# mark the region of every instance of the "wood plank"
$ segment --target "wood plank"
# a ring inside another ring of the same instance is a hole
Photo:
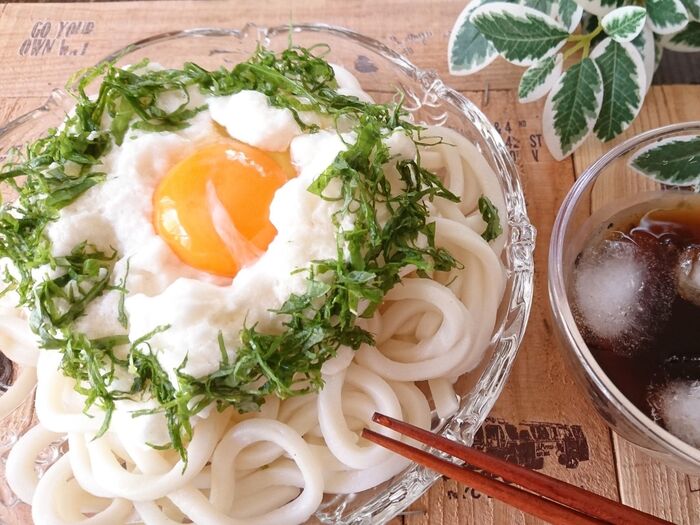
[[[2,101],[0,104],[0,127],[10,121],[35,108],[42,104],[44,100],[44,97],[2,97]]]
[[[616,439],[614,451],[609,432],[566,371],[549,316],[546,282],[546,259],[553,218],[574,177],[610,146],[589,141],[571,161],[555,162],[542,144],[540,126],[541,104],[517,105],[513,91],[522,70],[500,61],[472,77],[448,77],[446,69],[446,47],[450,27],[467,0],[432,0],[418,3],[405,0],[331,2],[324,0],[271,1],[241,0],[234,4],[220,1],[200,2],[178,0],[173,1],[79,4],[0,4],[0,98],[0,124],[36,105],[54,88],[62,86],[71,73],[94,62],[119,46],[158,32],[196,26],[238,27],[250,20],[265,25],[318,21],[346,26],[379,39],[404,54],[421,67],[435,69],[451,86],[466,92],[501,129],[522,174],[529,212],[539,231],[536,259],[535,302],[527,335],[511,377],[492,414],[498,426],[501,419],[533,433],[532,420],[553,431],[580,425],[590,447],[590,460],[581,460],[575,469],[559,465],[556,449],[549,449],[542,471],[658,514],[666,513],[680,523],[698,523],[700,481],[679,476]],[[409,513],[391,523],[411,525],[471,523],[496,524],[506,523],[529,524],[540,522],[450,481],[441,481],[412,507]],[[634,130],[656,126],[662,117],[672,121],[684,118],[682,108],[697,105],[698,91],[676,88],[653,88]],[[661,482],[669,484],[673,499],[652,495]],[[64,37],[71,22],[84,22],[76,34]],[[43,53],[36,39],[46,38],[52,47]],[[32,30],[47,31],[46,37],[32,37]],[[61,54],[61,49],[76,50],[76,55]]]
[[[617,465],[620,497],[623,502],[664,518],[678,524],[688,525],[700,523],[700,479],[689,476],[665,465],[618,435],[612,434]],[[700,86],[652,86],[639,116],[629,129],[619,137],[605,145],[591,138],[574,154],[574,163],[577,176],[598,158],[612,147],[641,132],[668,124],[700,119],[700,107],[697,103],[700,98]],[[625,194],[628,190],[651,189],[657,186],[654,182],[629,175],[624,166],[620,164],[612,174],[597,185],[592,195],[592,206],[594,210],[607,202]]]
[[[618,472],[621,496],[623,501],[628,504],[654,514],[679,525],[697,525],[700,521],[700,478],[689,476],[679,471],[666,466],[620,436],[614,435],[614,442],[618,463]]]
[[[7,4],[0,20],[0,62],[4,66],[0,75],[3,96],[23,96],[44,95],[53,88],[63,86],[70,73],[93,64],[110,52],[137,40],[157,33],[192,27],[240,27],[249,21],[264,26],[308,22],[323,22],[347,27],[379,39],[416,62],[418,66],[432,68],[442,75],[447,75],[446,51],[449,32],[455,19],[465,4],[465,0],[433,0],[409,3],[404,0],[387,0],[381,3],[357,0],[342,2],[329,2],[325,0],[294,0],[287,2],[261,2],[257,0],[240,0],[236,2],[179,0],[174,1],[46,4]],[[478,74],[466,77],[451,77],[451,84],[459,89],[508,88],[516,85],[522,69],[500,61]]]

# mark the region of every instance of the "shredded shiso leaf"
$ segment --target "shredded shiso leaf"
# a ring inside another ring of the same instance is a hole
[[[437,198],[455,201],[459,198],[446,189],[435,174],[421,167],[420,157],[394,162],[404,189],[393,193],[384,168],[393,161],[383,139],[398,129],[417,142],[421,129],[407,118],[400,101],[389,104],[372,104],[338,93],[333,68],[318,54],[319,48],[291,47],[277,54],[261,47],[244,63],[210,72],[193,63],[185,63],[182,69],[147,69],[147,62],[121,69],[110,62],[82,72],[77,86],[75,110],[60,129],[52,129],[0,168],[0,182],[13,188],[19,198],[0,207],[0,257],[5,258],[4,282],[19,295],[19,304],[31,312],[30,324],[44,349],[62,352],[61,372],[75,380],[75,389],[85,397],[85,413],[96,407],[106,414],[99,435],[108,430],[117,399],[156,400],[158,408],[140,411],[133,415],[163,411],[166,416],[171,443],[151,446],[176,449],[186,464],[186,445],[193,433],[191,418],[213,402],[220,411],[230,406],[241,412],[258,410],[270,393],[284,399],[322,389],[321,367],[342,345],[355,349],[373,342],[371,334],[356,325],[358,318],[371,317],[407,266],[415,269],[419,275],[456,268],[459,264],[446,250],[435,246],[435,227],[429,220],[428,202]],[[130,341],[126,333],[128,318],[121,300],[116,315],[125,332],[94,340],[75,330],[74,324],[92,300],[111,289],[127,294],[127,275],[116,285],[110,284],[117,252],[101,252],[87,239],[65,257],[53,256],[45,227],[59,217],[60,210],[107,177],[97,169],[102,157],[122,141],[129,130],[160,131],[183,129],[203,107],[191,107],[188,90],[194,88],[209,96],[224,96],[251,89],[265,94],[272,106],[289,109],[302,129],[313,133],[318,127],[303,123],[298,113],[309,111],[350,122],[356,138],[308,189],[323,198],[330,181],[340,181],[342,206],[331,219],[336,227],[337,259],[313,261],[307,269],[307,292],[290,296],[276,313],[285,321],[282,333],[263,333],[254,326],[245,326],[238,341],[226,341],[221,333],[217,336],[222,358],[218,370],[202,378],[185,374],[186,359],[175,372],[177,385],[161,366],[148,340],[169,326],[159,326],[139,340]],[[479,206],[488,225],[484,236],[488,241],[501,233],[496,210],[486,199]],[[168,113],[156,104],[162,93],[180,91],[186,102]],[[113,384],[120,368],[134,378],[129,390],[118,390]],[[339,228],[344,216],[353,214],[353,230]],[[101,78],[97,97],[87,96],[88,86]],[[390,218],[382,224],[377,217],[378,207],[390,210]],[[235,360],[229,360],[226,345],[235,345]]]

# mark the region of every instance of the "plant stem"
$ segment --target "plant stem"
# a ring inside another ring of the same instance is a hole
[[[566,60],[584,46],[584,42],[583,40],[578,42],[564,53],[563,58],[564,62]]]
[[[584,41],[585,42],[582,54],[582,58],[587,58],[589,54],[590,46],[592,41],[596,36],[602,32],[603,28],[601,24],[599,23],[595,30],[590,33],[590,38]]]
[[[588,56],[592,40],[601,33],[603,29],[601,24],[599,23],[595,29],[591,32],[586,34],[573,35],[568,38],[568,42],[575,44],[565,52],[563,58],[566,60],[578,51],[582,49],[582,58],[586,58]]]
[[[587,58],[589,54],[590,48],[590,41],[586,41],[583,48],[582,55],[582,59]]]

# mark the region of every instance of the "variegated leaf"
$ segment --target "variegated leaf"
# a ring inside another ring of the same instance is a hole
[[[676,136],[664,139],[643,148],[634,154],[629,161],[630,167],[636,171],[661,183],[679,186],[697,186],[700,182],[700,135],[686,135],[684,136]]]
[[[527,69],[521,78],[519,86],[518,96],[521,103],[528,103],[539,99],[548,93],[556,80],[561,76],[563,64],[563,57],[561,53],[554,57],[549,57]]]
[[[545,103],[543,118],[543,133],[545,141],[549,150],[556,159],[560,160],[567,156],[579,146],[591,132],[598,117],[601,108],[603,97],[602,77],[596,63],[590,58],[585,58],[578,63],[570,67],[558,80],[550,92]]]
[[[610,12],[602,18],[601,24],[605,33],[618,42],[628,42],[634,39],[641,32],[646,20],[646,9],[639,6],[624,6]]]
[[[486,39],[470,21],[469,18],[475,9],[490,0],[472,0],[459,15],[451,32],[448,47],[448,60],[449,72],[454,75],[467,75],[477,72],[492,63],[497,58],[498,53],[491,43]]]
[[[546,14],[555,20],[561,22],[563,26],[567,28],[569,32],[573,32],[580,22],[583,11],[581,7],[573,0],[521,0],[516,3],[536,9]]]
[[[683,3],[688,13],[690,19],[696,21],[700,21],[700,0],[681,0]]]
[[[664,47],[662,41],[662,36],[654,34],[655,57],[654,68],[655,72],[657,70],[663,57]]]
[[[503,2],[496,2],[479,6],[470,17],[471,22],[491,43],[505,59],[518,65],[529,66],[538,61],[553,55],[566,43],[569,33],[564,27],[549,16],[535,9],[526,6],[511,4]]]
[[[617,0],[576,0],[577,3],[587,12],[597,16],[602,17],[616,8],[622,3]]]
[[[555,9],[554,18],[561,21],[568,30],[569,32],[573,32],[580,24],[583,14],[583,8],[573,0],[562,0],[555,3]]]
[[[652,29],[655,33],[662,34],[668,34],[675,33],[685,28],[688,22],[688,13],[681,0],[646,0],[646,6],[649,22]]]
[[[681,31],[671,35],[665,35],[661,40],[663,47],[674,51],[685,52],[695,52],[700,51],[700,22],[692,21]]]
[[[594,128],[595,133],[600,140],[607,141],[615,137],[625,130],[636,117],[642,105],[644,99],[646,83],[644,64],[638,50],[630,42],[618,42],[610,38],[606,38],[593,51],[590,56],[595,62],[600,72],[603,83],[603,97],[601,109]]]
[[[640,33],[631,43],[636,47],[640,54],[644,65],[646,81],[645,92],[649,90],[655,70],[655,43],[654,34],[647,23]]]
[[[557,0],[519,0],[517,3],[537,10],[550,16],[554,17],[554,12]]]

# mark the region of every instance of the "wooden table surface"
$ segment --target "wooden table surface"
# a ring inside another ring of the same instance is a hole
[[[466,0],[423,1],[409,0],[282,1],[239,0],[235,2],[209,2],[179,1],[40,4],[0,3],[0,125],[43,102],[52,88],[62,86],[73,71],[91,64],[109,52],[149,34],[189,27],[238,27],[250,21],[263,25],[319,21],[345,26],[381,40],[423,68],[435,69],[445,81],[472,99],[499,128],[516,161],[522,177],[530,216],[538,230],[534,302],[528,330],[511,376],[491,415],[498,420],[515,424],[535,422],[546,428],[567,432],[579,425],[590,449],[589,459],[570,460],[567,466],[559,463],[555,449],[545,460],[542,471],[652,513],[678,524],[700,524],[700,481],[662,465],[611,432],[597,414],[565,368],[549,311],[546,282],[548,244],[555,213],[577,175],[612,144],[601,144],[590,139],[573,157],[557,163],[543,146],[540,123],[542,104],[517,105],[515,90],[522,70],[500,60],[475,76],[451,78],[446,71],[446,48],[450,29]],[[395,522],[409,525],[474,523],[481,524],[534,524],[540,522],[474,491],[447,480],[438,483]],[[639,118],[628,132],[613,143],[646,129],[683,120],[700,120],[700,86],[665,85],[652,87]]]

